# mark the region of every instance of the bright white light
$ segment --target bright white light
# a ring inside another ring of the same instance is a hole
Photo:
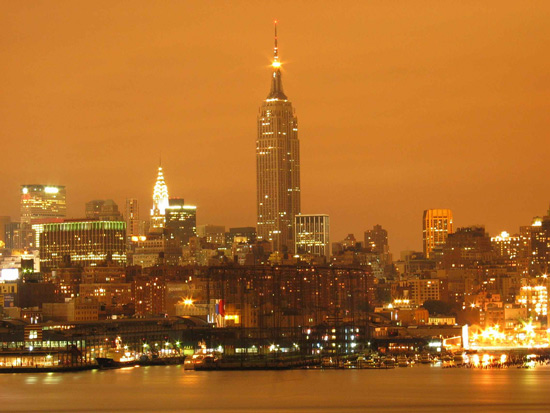
[[[14,268],[10,268],[8,269],[2,269],[0,275],[0,281],[7,282],[12,281],[16,281],[19,277],[19,273],[18,269]]]
[[[45,190],[44,188],[45,193],[49,193],[51,194],[60,192],[58,191],[60,190],[56,187],[45,187]]]

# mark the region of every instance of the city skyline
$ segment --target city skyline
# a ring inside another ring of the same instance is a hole
[[[421,249],[421,211],[432,208],[453,209],[456,227],[482,223],[493,236],[505,230],[513,234],[534,216],[546,213],[548,184],[539,178],[549,152],[543,136],[549,122],[545,116],[547,57],[541,55],[546,12],[501,4],[497,11],[483,5],[475,9],[435,7],[425,14],[407,5],[394,15],[385,14],[385,6],[351,6],[345,11],[320,6],[304,23],[292,15],[289,2],[275,8],[191,8],[199,15],[195,26],[186,18],[168,16],[180,8],[171,5],[156,10],[164,25],[144,24],[143,34],[131,28],[147,21],[147,5],[122,19],[122,7],[102,7],[96,32],[86,10],[68,9],[75,22],[60,22],[55,6],[27,8],[7,4],[9,18],[3,25],[7,66],[1,109],[6,127],[1,131],[7,152],[21,155],[6,158],[0,190],[4,195],[0,201],[1,214],[18,217],[18,188],[27,181],[67,186],[67,216],[84,217],[84,204],[93,199],[114,199],[120,207],[126,198],[137,198],[148,209],[157,147],[162,153],[170,192],[200,207],[199,222],[234,227],[255,223],[254,120],[258,101],[264,97],[265,78],[271,34],[271,17],[279,17],[286,62],[285,83],[300,114],[302,160],[302,210],[330,214],[334,242],[353,232],[359,240],[365,230],[378,223],[388,230],[390,250]],[[330,13],[351,18],[345,30],[330,24]],[[193,28],[220,34],[198,39],[185,33]],[[40,37],[44,29],[57,41],[50,49]],[[22,26],[29,30],[25,37],[18,34]],[[404,20],[408,11],[418,19]],[[248,11],[247,18],[237,16],[239,11]],[[108,22],[111,15],[120,27]]]

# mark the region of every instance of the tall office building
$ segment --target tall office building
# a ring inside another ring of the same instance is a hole
[[[300,214],[295,216],[295,250],[297,254],[308,254],[318,256],[330,257],[330,235],[329,216],[324,214]]]
[[[93,200],[86,203],[85,208],[85,214],[86,218],[102,220],[103,221],[121,221],[122,217],[117,204],[113,200],[110,199],[106,200]]]
[[[126,199],[125,215],[125,219],[127,227],[127,236],[136,236],[141,234],[140,229],[139,211],[139,207],[138,200],[134,198]]]
[[[165,211],[169,204],[168,188],[165,182],[163,174],[163,170],[160,165],[158,169],[157,179],[154,187],[153,198],[153,207],[151,210],[151,229],[164,228],[165,226]]]
[[[197,206],[185,205],[184,199],[178,198],[169,198],[169,205],[166,209],[166,228],[171,230],[174,236],[178,241],[181,246],[187,245],[190,238],[196,236],[196,218]]]
[[[126,223],[121,221],[98,221],[76,220],[59,223],[45,224],[43,231],[40,236],[40,257],[41,265],[49,269],[56,268],[64,264],[71,264],[81,266],[94,266],[106,260],[111,260],[120,264],[126,264]]]
[[[21,185],[21,224],[31,224],[31,220],[35,219],[54,218],[64,218],[66,215],[66,193],[65,186],[47,185]]]
[[[389,251],[388,240],[388,234],[386,230],[381,227],[381,225],[375,225],[372,230],[365,231],[364,235],[365,247],[370,248],[373,253],[380,254],[386,253]]]
[[[258,240],[271,241],[274,251],[293,250],[294,246],[293,234],[294,216],[300,213],[300,182],[299,149],[297,118],[291,103],[283,91],[281,75],[281,63],[278,56],[277,35],[277,26],[275,22],[275,38],[274,55],[272,63],[272,78],[270,91],[260,108],[258,118],[258,137],[256,143],[257,181],[257,224]]]
[[[453,233],[453,220],[452,211],[449,209],[430,209],[423,212],[423,250],[426,257],[430,259],[434,248],[445,245],[449,234]]]

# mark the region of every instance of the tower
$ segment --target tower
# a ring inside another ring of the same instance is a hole
[[[160,228],[164,228],[165,224],[165,211],[169,204],[168,188],[165,182],[163,174],[163,169],[159,165],[157,179],[154,187],[153,198],[153,207],[151,210],[151,229]]]
[[[294,248],[293,231],[295,215],[300,214],[300,169],[297,118],[291,103],[283,91],[281,75],[281,64],[278,53],[277,34],[277,22],[275,22],[274,53],[272,64],[272,76],[270,92],[260,107],[257,121],[258,133],[256,145],[257,179],[257,230],[258,240],[271,241],[274,251],[281,251],[288,250],[292,252]]]
[[[453,233],[453,220],[452,211],[449,209],[430,209],[423,212],[423,241],[424,253],[427,258],[431,258],[432,252],[435,248],[445,245],[448,235],[449,234]]]

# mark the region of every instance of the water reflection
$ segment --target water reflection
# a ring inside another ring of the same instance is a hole
[[[443,369],[417,367],[408,369],[382,370],[325,370],[204,372],[186,371],[177,366],[151,367],[92,372],[6,375],[0,377],[2,392],[2,409],[23,410],[73,411],[78,409],[111,411],[206,410],[218,411],[227,409],[257,411],[262,409],[316,411],[366,410],[420,410],[424,411],[459,410],[505,410],[546,409],[549,398],[546,390],[550,384],[549,371],[511,369],[495,370]]]

